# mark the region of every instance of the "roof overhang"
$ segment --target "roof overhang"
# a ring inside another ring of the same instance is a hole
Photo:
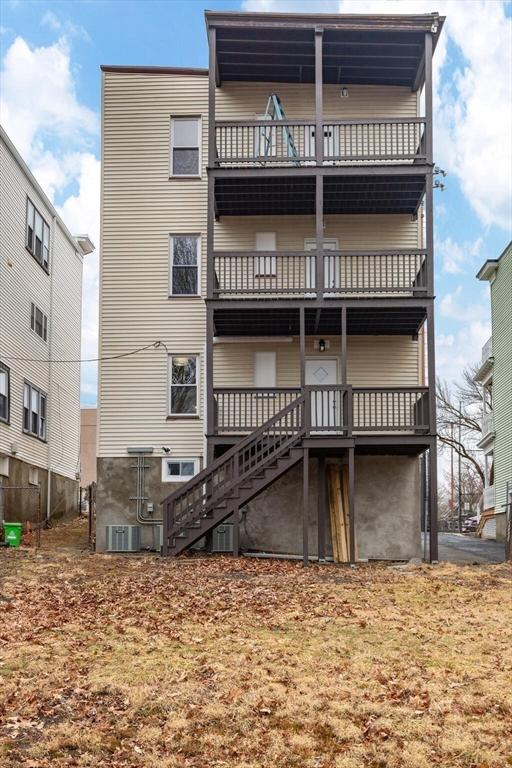
[[[313,83],[315,79],[315,31],[323,31],[323,79],[326,84],[361,84],[403,86],[418,90],[424,83],[424,42],[426,33],[432,33],[434,49],[445,19],[436,13],[421,15],[345,15],[217,12],[207,11],[205,15],[207,26],[216,28],[216,59],[218,81],[236,81]]]
[[[476,276],[478,280],[485,281],[490,281],[494,277],[496,272],[498,268],[498,259],[494,259],[492,260],[487,260],[480,269]]]

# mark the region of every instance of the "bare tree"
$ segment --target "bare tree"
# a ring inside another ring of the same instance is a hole
[[[439,439],[442,444],[451,448],[472,466],[482,482],[484,482],[484,471],[482,465],[474,451],[474,447],[482,435],[481,423],[483,410],[482,393],[479,387],[474,380],[478,367],[473,365],[465,368],[462,374],[462,381],[451,389],[445,381],[437,379],[436,389],[437,407],[437,422]],[[491,410],[490,402],[487,410]]]

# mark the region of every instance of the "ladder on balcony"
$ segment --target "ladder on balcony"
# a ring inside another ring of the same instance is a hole
[[[285,121],[286,118],[279,96],[273,93],[268,98],[264,119],[268,120]],[[283,142],[287,148],[287,153],[288,157],[292,158],[294,165],[299,165],[298,154],[293,135],[289,126],[285,124],[282,128]],[[273,137],[273,130],[263,129],[265,131],[264,136],[264,155],[269,157],[272,153]]]
[[[175,556],[189,547],[271,484],[303,458],[302,440],[306,433],[306,395],[304,391],[287,406],[234,446],[164,500],[163,555]]]

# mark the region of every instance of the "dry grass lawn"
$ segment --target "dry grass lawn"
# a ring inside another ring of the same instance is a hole
[[[184,559],[172,563],[148,557],[134,559],[87,554],[79,550],[84,523],[69,526],[74,549],[58,549],[51,543],[66,538],[53,531],[43,536],[43,550],[0,551],[0,765],[12,768],[114,767],[119,768],[210,768],[214,767],[271,768],[498,768],[512,765],[512,572],[509,566],[420,566],[404,570],[382,567],[338,568],[326,566],[303,570],[299,564],[230,558]]]

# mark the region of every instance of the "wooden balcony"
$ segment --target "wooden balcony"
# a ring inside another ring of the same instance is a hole
[[[311,436],[334,435],[348,436],[371,433],[380,434],[424,434],[429,432],[429,391],[427,387],[389,387],[371,388],[353,387],[349,385],[305,386],[307,410],[306,418],[307,434]],[[215,417],[214,422],[215,435],[243,435],[254,431],[294,402],[301,393],[301,388],[214,388]]]
[[[215,126],[215,168],[307,167],[317,166],[314,120],[249,120],[245,121],[216,121]],[[425,118],[390,118],[373,119],[327,120],[323,123],[324,138],[321,165],[328,166],[418,163],[426,161]]]
[[[214,277],[212,298],[221,299],[293,297],[315,299],[318,293],[316,288],[319,275],[324,297],[336,298],[350,296],[426,296],[428,289],[428,264],[426,251],[396,249],[392,251],[325,251],[318,271],[316,253],[311,251],[242,252],[214,251]]]

